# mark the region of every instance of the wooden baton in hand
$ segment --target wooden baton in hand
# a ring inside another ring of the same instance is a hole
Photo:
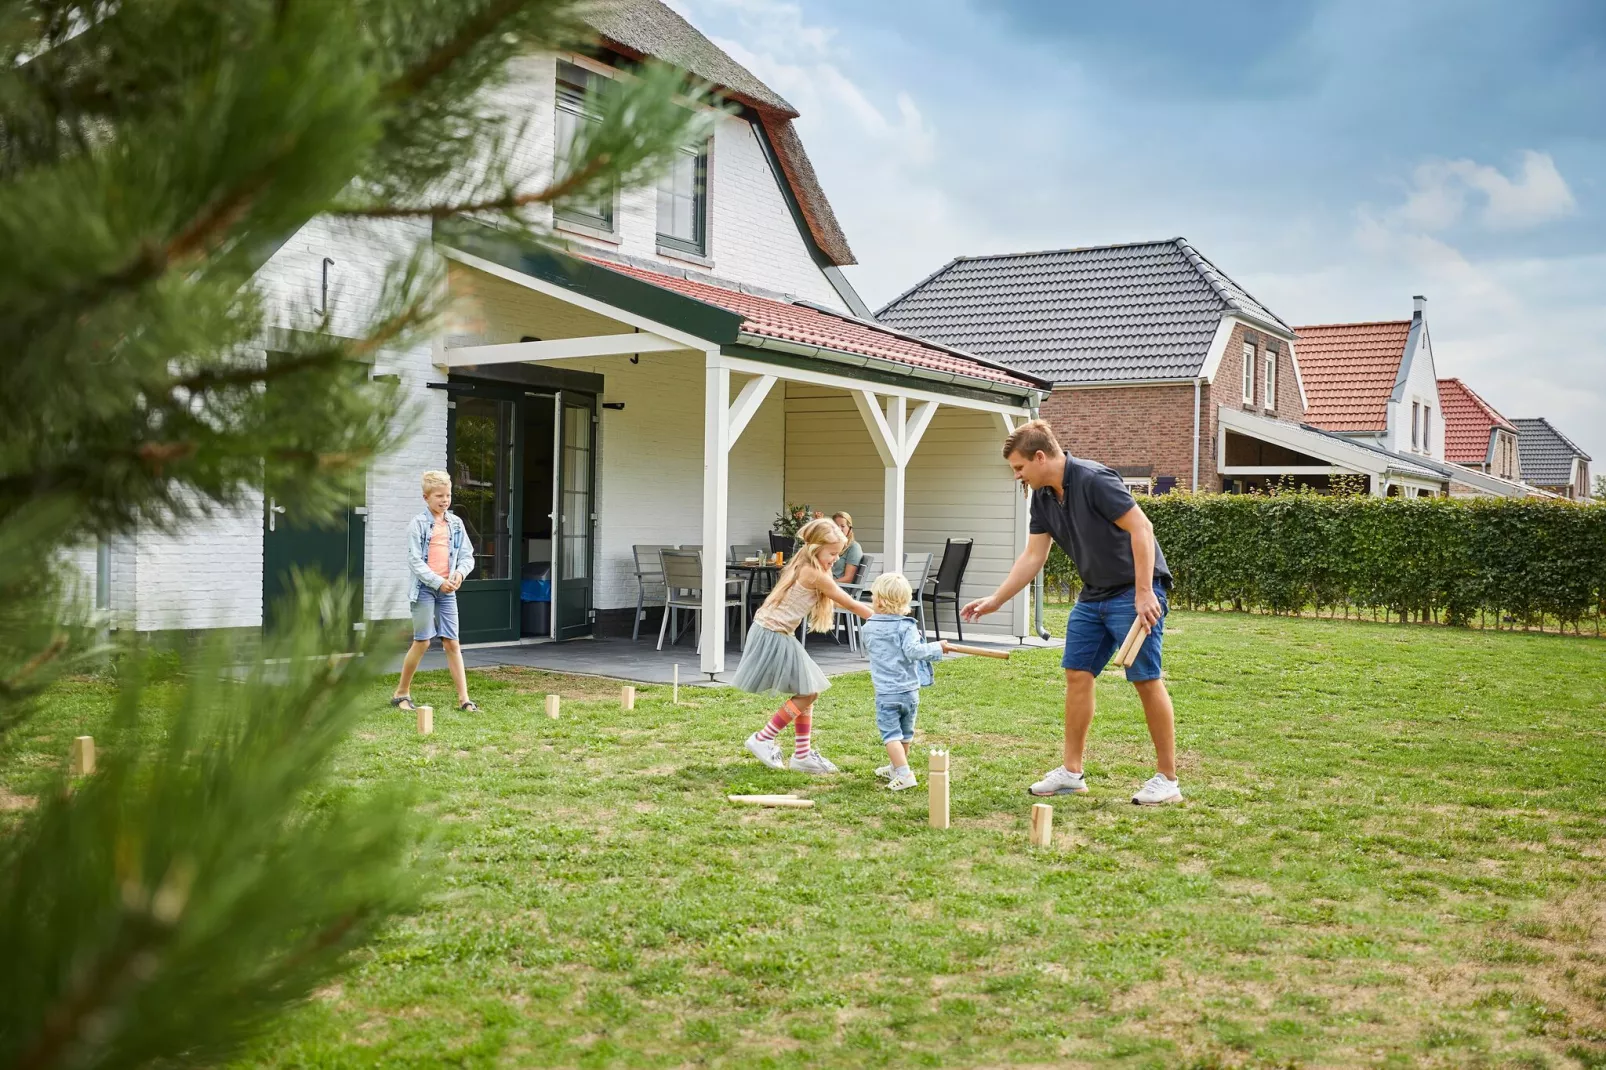
[[[1119,667],[1126,668],[1134,661],[1147,635],[1147,631],[1142,616],[1138,615],[1135,619],[1114,659],[1114,664]]]

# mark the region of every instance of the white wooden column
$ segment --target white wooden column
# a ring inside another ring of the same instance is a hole
[[[729,452],[758,411],[776,383],[778,377],[764,373],[749,380],[734,400],[730,399],[731,373],[729,362],[716,349],[706,353],[703,542],[703,589],[701,670],[713,676],[725,670],[725,589],[727,576]]]
[[[730,370],[717,350],[706,352],[702,577],[701,670],[711,675],[724,671],[726,638],[724,608],[727,568],[729,458],[730,434],[729,412]]]
[[[1025,550],[1029,527],[1030,501],[1018,481],[1013,484],[1014,503],[1013,553],[1017,559]],[[1037,579],[1013,599],[1010,606],[1011,630],[1016,637],[1023,638],[1030,634],[1030,611],[1029,599],[1033,596],[1035,584],[1042,581],[1041,572]],[[996,417],[1005,438],[1012,434],[1017,426],[1016,418],[1008,414],[997,412]]]
[[[868,390],[855,390],[854,399],[884,466],[883,552],[885,572],[902,571],[905,548],[905,500],[907,464],[932,420],[938,406],[936,401],[920,401],[912,415],[908,412],[908,399],[901,394],[888,397],[884,410],[881,397]]]

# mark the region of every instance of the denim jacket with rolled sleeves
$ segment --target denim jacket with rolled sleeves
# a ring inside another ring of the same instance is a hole
[[[916,622],[911,618],[887,614],[875,614],[861,625],[861,635],[869,661],[873,686],[878,695],[914,691],[933,682],[934,676],[930,663],[941,659],[943,655],[941,642],[924,643],[920,641]]]
[[[434,516],[427,508],[410,522],[408,541],[408,558],[410,570],[416,582],[411,585],[409,603],[417,604],[421,584],[437,591],[445,581],[428,566],[429,541],[435,521]],[[461,518],[449,510],[444,514],[448,530],[448,576],[454,573],[466,578],[474,569],[474,549]]]

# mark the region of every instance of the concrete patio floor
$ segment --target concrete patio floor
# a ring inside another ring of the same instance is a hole
[[[680,644],[655,650],[656,636],[635,641],[625,638],[592,638],[560,643],[487,644],[464,647],[464,662],[469,668],[524,667],[556,672],[617,679],[630,682],[667,684],[673,681],[677,664],[682,685],[726,687],[739,664],[740,652],[733,643],[727,650],[726,671],[713,680],[701,673],[693,639],[688,634]],[[859,654],[828,636],[810,636],[805,645],[810,655],[829,676],[868,670],[868,662]],[[1025,647],[1059,647],[1060,640],[1041,641],[1032,637],[1023,644],[1015,640],[971,637],[965,644],[1003,651]],[[436,647],[425,654],[422,670],[445,669],[444,654]],[[399,657],[387,669],[391,672],[400,671]]]

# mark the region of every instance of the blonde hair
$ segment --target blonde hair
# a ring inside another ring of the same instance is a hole
[[[884,573],[875,580],[871,587],[872,601],[871,605],[874,612],[901,616],[907,614],[911,607],[913,591],[909,582],[902,573]]]
[[[844,535],[832,519],[820,518],[811,520],[800,527],[795,535],[801,544],[783,569],[773,589],[766,600],[765,605],[777,603],[798,581],[801,570],[805,568],[824,570],[818,559],[819,553],[826,548],[845,546]],[[828,632],[832,627],[833,604],[825,595],[818,595],[808,615],[809,631]]]
[[[443,488],[451,491],[452,483],[450,476],[447,472],[438,470],[428,470],[423,473],[421,478],[422,494],[427,497],[434,489]]]
[[[1050,457],[1064,452],[1052,428],[1046,420],[1035,419],[1022,424],[1006,438],[1003,447],[1003,457],[1007,460],[1011,455],[1019,453],[1025,460],[1031,460],[1039,451]]]
[[[838,511],[832,515],[831,519],[834,521],[840,520],[845,521],[848,529],[853,528],[854,524],[853,517],[847,511]],[[843,533],[846,534],[846,528]]]

